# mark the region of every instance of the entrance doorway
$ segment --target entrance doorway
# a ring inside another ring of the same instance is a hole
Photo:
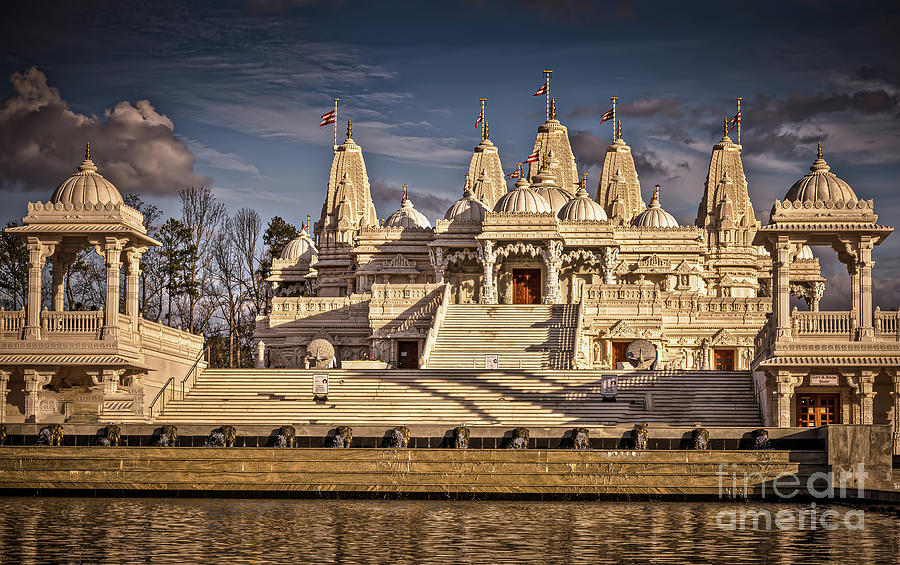
[[[613,362],[612,369],[618,369],[619,363],[626,362],[626,351],[628,346],[632,342],[626,341],[615,341],[612,343],[613,355]]]
[[[720,371],[734,371],[734,350],[730,349],[716,349],[714,352],[715,370]]]
[[[398,341],[398,363],[397,367],[401,369],[419,369],[418,341]]]
[[[541,300],[541,269],[513,269],[513,304],[540,304]]]
[[[817,427],[830,424],[835,424],[839,423],[839,407],[840,395],[836,394],[803,394],[798,396],[798,426],[803,427]]]

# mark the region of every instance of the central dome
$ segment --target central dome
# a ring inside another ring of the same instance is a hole
[[[831,202],[856,202],[858,199],[850,185],[829,171],[830,167],[822,157],[821,142],[818,146],[817,158],[810,168],[810,172],[795,183],[786,194],[784,200],[790,201]]]
[[[75,174],[60,184],[56,189],[50,199],[51,203],[74,204],[124,204],[121,194],[114,185],[97,172],[97,168],[90,158],[90,143],[86,147],[85,158]]]
[[[401,208],[389,216],[384,222],[383,227],[388,228],[420,228],[427,229],[431,228],[430,223],[425,215],[415,209],[412,203],[408,197],[408,189],[404,184],[404,194],[401,203]]]
[[[308,263],[311,262],[312,258],[318,253],[314,243],[308,234],[307,226],[304,226],[298,237],[290,241],[283,249],[281,255],[281,259],[285,260],[300,261]]]
[[[467,174],[466,186],[464,190],[463,197],[454,203],[446,213],[444,219],[450,221],[482,223],[488,210],[485,204],[474,196],[469,187]]]
[[[662,228],[674,228],[678,227],[678,223],[673,216],[662,208],[659,201],[659,185],[656,185],[653,196],[647,209],[635,216],[632,225],[639,227]]]
[[[550,205],[545,198],[529,187],[528,181],[524,178],[520,178],[516,184],[514,189],[501,197],[497,202],[494,208],[494,212],[503,213],[550,213],[553,211]]]
[[[590,221],[607,220],[608,218],[604,208],[598,203],[589,197],[584,184],[579,186],[574,198],[568,201],[558,212],[558,218],[565,221]]]

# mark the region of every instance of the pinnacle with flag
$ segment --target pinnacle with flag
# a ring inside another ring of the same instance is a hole
[[[321,121],[319,125],[321,127],[331,124],[335,123],[336,119],[336,110],[331,110],[321,116]]]
[[[533,163],[538,162],[539,158],[539,150],[537,150],[531,154],[524,162],[525,163]]]
[[[475,122],[475,126],[477,129],[482,122],[484,118],[484,111],[482,110],[480,114],[478,116]]]
[[[733,130],[735,126],[741,123],[741,112],[742,111],[738,110],[737,114],[732,118],[728,122],[728,130],[729,132]]]
[[[521,167],[522,163],[517,163],[517,166],[515,170],[507,175],[508,180],[509,179],[514,179],[521,178],[522,174],[522,169]]]
[[[532,96],[543,96],[547,94],[548,84],[546,81]]]
[[[606,121],[613,119],[615,116],[615,108],[610,108],[609,110],[600,116],[600,122],[598,122],[602,124]]]

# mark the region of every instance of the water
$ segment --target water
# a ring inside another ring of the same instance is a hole
[[[0,563],[424,563],[686,563],[900,563],[900,519],[885,514],[863,513],[863,530],[848,530],[841,519],[836,530],[752,530],[721,530],[716,524],[722,510],[810,511],[806,505],[743,503],[507,502],[323,500],[47,498],[0,498]],[[831,508],[845,516],[850,508],[817,506],[818,514]]]

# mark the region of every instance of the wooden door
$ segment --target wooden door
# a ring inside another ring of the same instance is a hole
[[[541,269],[513,269],[513,304],[541,304]]]
[[[729,349],[725,350],[718,349],[714,350],[715,370],[720,371],[734,371],[734,350]]]
[[[414,341],[398,341],[398,368],[403,369],[419,369],[418,348],[418,342]]]
[[[612,345],[613,347],[613,362],[612,369],[617,369],[620,362],[625,362],[626,358],[626,350],[628,346],[631,342],[625,341],[614,341]]]
[[[803,395],[798,395],[798,426],[803,427],[817,427],[830,424],[835,424],[839,423],[839,413],[840,395],[836,394],[805,394]]]

